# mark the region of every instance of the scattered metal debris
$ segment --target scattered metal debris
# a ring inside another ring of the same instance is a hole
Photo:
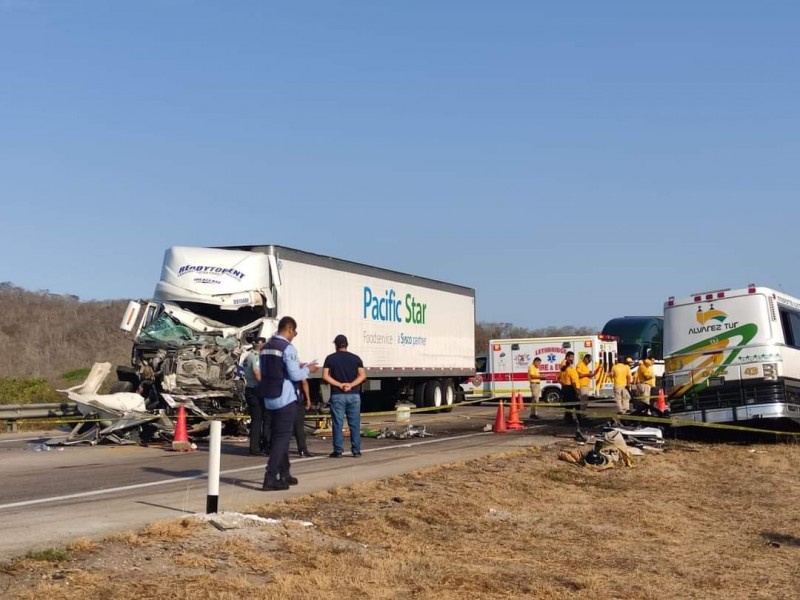
[[[168,414],[181,404],[190,413],[203,420],[188,433],[193,434],[203,433],[208,427],[207,415],[190,400],[178,401],[168,394],[161,394],[166,407],[153,409],[148,407],[146,399],[136,392],[119,392],[99,395],[98,391],[111,371],[111,363],[95,363],[85,381],[80,385],[59,391],[65,394],[74,402],[83,419],[75,425],[66,438],[57,438],[46,441],[47,446],[60,445],[72,445],[86,443],[93,445],[106,441],[121,444],[137,444],[159,440],[170,441],[174,434],[174,425]]]
[[[633,467],[634,463],[633,456],[641,456],[645,453],[638,447],[628,445],[622,432],[614,428],[609,428],[602,437],[595,440],[593,449],[585,452],[577,448],[561,451],[558,455],[559,460],[584,467],[588,469],[598,471],[620,466]]]
[[[46,443],[31,443],[26,445],[26,450],[37,452],[47,452],[51,450],[51,447]],[[63,450],[63,448],[59,448],[59,450]]]
[[[409,424],[403,429],[399,431],[387,428],[383,429],[377,437],[379,439],[406,439],[416,437],[430,437],[434,435],[426,431],[426,425],[414,426]]]
[[[657,427],[646,427],[639,429],[630,429],[618,427],[606,427],[603,431],[605,437],[611,432],[619,432],[628,446],[630,446],[641,449],[662,449],[664,445],[663,431]]]

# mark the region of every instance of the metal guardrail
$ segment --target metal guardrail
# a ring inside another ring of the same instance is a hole
[[[61,403],[37,404],[7,405],[0,405],[0,422],[5,421],[14,421],[24,419],[39,419],[74,416],[80,414],[75,403],[71,402],[63,402]]]

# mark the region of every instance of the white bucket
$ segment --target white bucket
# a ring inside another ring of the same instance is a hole
[[[406,424],[410,423],[411,419],[411,410],[414,406],[413,404],[409,404],[405,403],[396,405],[396,424]]]

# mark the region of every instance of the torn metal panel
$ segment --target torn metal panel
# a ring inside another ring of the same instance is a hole
[[[206,412],[213,414],[223,411],[244,412],[246,407],[243,384],[238,367],[252,346],[252,341],[262,333],[265,321],[260,318],[241,327],[228,325],[215,319],[169,303],[164,303],[162,312],[151,323],[144,327],[134,341],[132,363],[137,380],[154,391],[151,396],[158,405],[164,394],[191,399]]]
[[[66,393],[72,392],[78,394],[93,394],[97,393],[110,372],[112,367],[111,363],[106,362],[102,363],[94,363],[84,382],[78,386],[74,386],[65,390],[57,390]]]
[[[174,425],[163,409],[148,410],[145,398],[136,393],[124,392],[109,394],[100,394],[96,393],[110,372],[111,363],[95,363],[83,384],[59,391],[66,394],[75,403],[78,410],[85,419],[74,427],[65,440],[49,440],[48,445],[70,445],[82,443],[96,444],[106,440],[118,443],[138,443],[144,439],[148,441],[159,438],[169,439],[174,431]]]

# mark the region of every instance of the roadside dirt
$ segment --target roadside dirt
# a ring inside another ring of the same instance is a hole
[[[307,496],[250,510],[251,515],[279,520],[272,523],[223,515],[222,522],[239,526],[222,531],[201,516],[154,524],[142,531],[121,534],[98,543],[86,540],[7,563],[0,568],[0,597],[19,599],[43,598],[193,598],[398,598],[793,598],[800,597],[800,483],[797,477],[800,445],[705,445],[675,442],[667,452],[638,459],[635,467],[592,472],[556,459],[561,446],[528,449]]]

